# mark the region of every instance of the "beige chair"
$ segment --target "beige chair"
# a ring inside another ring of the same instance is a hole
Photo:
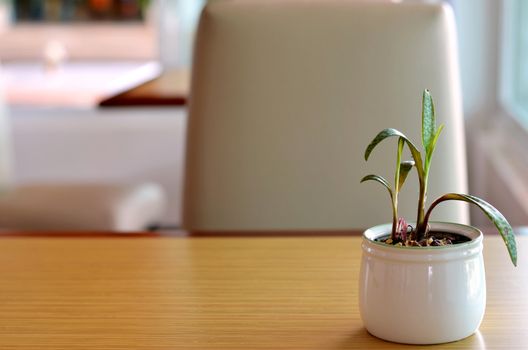
[[[420,143],[421,111],[421,95],[424,88],[430,89],[436,101],[437,120],[446,126],[435,153],[430,180],[429,200],[445,192],[466,192],[465,148],[461,104],[461,97],[453,15],[446,5],[315,0],[311,1],[285,1],[254,0],[250,1],[221,1],[210,3],[202,13],[196,42],[190,107],[184,211],[184,227],[193,230],[342,229],[365,227],[391,221],[390,204],[386,191],[375,183],[358,183],[363,176],[370,173],[380,174],[392,181],[397,141],[384,142],[372,155],[367,164],[363,158],[365,147],[381,128],[392,127],[399,129]],[[417,200],[417,179],[413,173],[400,199],[401,212],[410,220],[415,220]],[[468,210],[463,204],[451,203],[439,207],[433,219],[468,222]]]
[[[4,105],[0,103],[0,229],[42,231],[143,231],[151,225],[158,224],[165,211],[166,205],[165,193],[159,184],[151,183],[125,184],[121,183],[36,183],[17,184],[13,173],[12,144],[9,120]],[[3,95],[0,92],[0,102]]]

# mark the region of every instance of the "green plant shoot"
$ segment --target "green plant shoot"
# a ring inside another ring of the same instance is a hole
[[[392,207],[392,226],[391,239],[395,240],[397,236],[398,218],[398,195],[408,174],[414,165],[416,169],[419,183],[419,190],[416,225],[410,232],[409,239],[416,242],[423,242],[428,237],[428,222],[432,211],[439,203],[449,200],[464,201],[475,205],[481,209],[497,228],[507,247],[512,262],[515,266],[517,262],[517,254],[515,238],[511,226],[502,214],[490,204],[479,198],[465,194],[450,193],[437,198],[426,211],[427,190],[432,158],[439,137],[443,129],[443,125],[437,127],[433,100],[428,90],[424,90],[422,98],[422,146],[424,157],[412,141],[399,131],[391,128],[385,129],[378,133],[367,147],[365,153],[365,160],[368,160],[375,147],[382,141],[391,137],[398,137],[397,160],[394,183],[394,188],[387,181],[378,175],[367,175],[361,181],[373,180],[379,182],[389,191]],[[413,161],[401,161],[405,144],[410,151]]]
[[[398,139],[397,158],[394,182],[394,187],[392,187],[387,180],[380,176],[371,174],[362,178],[361,182],[368,181],[376,181],[383,185],[388,190],[392,206],[392,228],[391,237],[394,241],[395,238],[398,219],[398,195],[410,171],[414,165],[414,161],[401,161],[403,151],[405,143],[405,139],[401,137]]]

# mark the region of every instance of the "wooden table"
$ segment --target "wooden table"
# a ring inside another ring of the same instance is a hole
[[[174,69],[163,72],[157,77],[153,79],[112,96],[107,97],[100,101],[99,106],[104,107],[144,106],[183,106],[187,104],[189,92],[190,78],[190,70],[186,69]]]
[[[362,326],[357,307],[357,283],[360,259],[360,237],[195,237],[91,235],[72,238],[60,235],[32,236],[4,236],[0,237],[0,349],[363,349],[367,348],[416,349],[420,347],[388,343],[370,336]],[[519,237],[519,268],[512,267],[499,236],[488,236],[484,239],[488,287],[488,305],[484,321],[478,333],[459,342],[427,347],[445,349],[528,349],[528,237]]]

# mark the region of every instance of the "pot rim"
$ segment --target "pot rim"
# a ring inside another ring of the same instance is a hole
[[[483,234],[479,229],[474,226],[450,222],[433,221],[429,223],[433,229],[437,231],[451,233],[459,234],[471,239],[468,241],[463,243],[441,246],[429,246],[425,247],[413,246],[402,246],[390,245],[374,240],[377,238],[388,233],[392,230],[392,223],[383,224],[374,226],[367,229],[362,233],[362,238],[369,243],[387,249],[396,249],[410,251],[433,251],[442,250],[465,249],[480,244],[483,239]],[[409,222],[409,224],[414,224],[414,222]]]

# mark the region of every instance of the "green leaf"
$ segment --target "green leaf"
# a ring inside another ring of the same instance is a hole
[[[400,164],[400,169],[399,184],[398,188],[401,190],[406,179],[408,174],[414,165],[416,163],[413,161],[405,161]]]
[[[404,145],[405,147],[405,139],[401,137],[398,138],[397,156],[397,160],[395,176],[394,184],[395,184],[394,192],[397,197],[399,191],[400,185],[400,181],[401,161],[402,156]]]
[[[429,163],[431,159],[439,137],[444,127],[444,126],[442,123],[437,130],[433,138],[431,146],[426,155],[427,159],[428,164]]]
[[[367,147],[365,151],[364,157],[367,162],[370,155],[373,150],[380,142],[389,137],[398,136],[407,139],[404,134],[397,130],[392,128],[387,128],[378,133],[375,137]]]
[[[427,89],[423,91],[422,108],[422,142],[423,146],[426,151],[426,154],[430,154],[436,132],[436,124],[435,117],[434,104],[430,93]]]
[[[477,205],[495,225],[503,239],[508,250],[512,263],[517,267],[517,251],[515,237],[511,226],[506,219],[497,209],[487,202],[477,197],[469,195],[453,193],[449,193],[442,196],[435,200],[431,205],[426,215],[426,220],[427,222],[433,208],[440,203],[447,200],[456,200],[468,202]]]
[[[371,174],[362,178],[360,182],[362,183],[366,181],[375,181],[382,184],[389,192],[389,193],[392,198],[393,192],[390,185],[387,180],[380,176],[372,174]]]
[[[387,128],[378,133],[376,136],[367,147],[364,156],[367,161],[370,155],[373,150],[380,142],[389,137],[397,136],[405,139],[415,163],[417,169],[421,178],[423,175],[423,168],[421,154],[414,144],[407,138],[404,134],[397,130],[392,128]]]

